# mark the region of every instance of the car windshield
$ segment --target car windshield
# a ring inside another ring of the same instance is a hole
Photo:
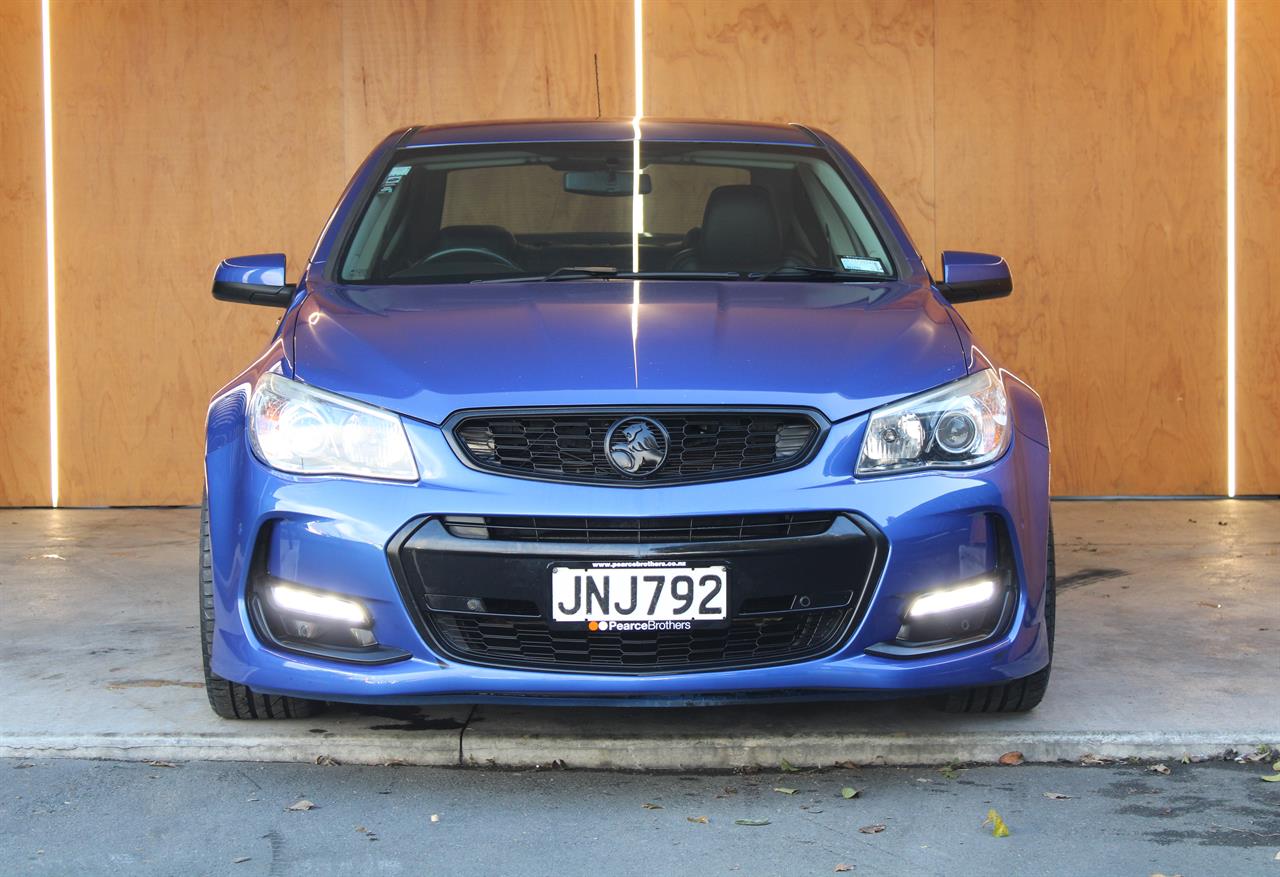
[[[450,283],[547,277],[657,276],[673,280],[708,276],[824,282],[891,278],[894,267],[880,236],[845,179],[820,148],[718,143],[642,142],[639,151],[640,174],[634,174],[634,143],[616,142],[511,144],[418,149],[402,152],[369,201],[348,244],[339,277],[351,283]]]

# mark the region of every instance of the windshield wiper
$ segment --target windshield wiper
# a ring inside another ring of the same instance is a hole
[[[846,271],[834,268],[808,265],[783,265],[769,271],[749,274],[748,279],[759,281],[786,280],[800,278],[811,280],[834,282],[859,281],[883,281],[888,279],[886,275],[875,272]]]
[[[561,266],[539,279],[546,281],[585,278],[610,278],[615,277],[620,273],[618,268],[610,266]]]
[[[678,271],[642,271],[638,272],[622,271],[612,266],[562,266],[545,275],[524,275],[508,277],[479,279],[470,282],[479,284],[577,280],[586,279],[608,279],[701,280],[737,280],[742,276],[736,272]]]

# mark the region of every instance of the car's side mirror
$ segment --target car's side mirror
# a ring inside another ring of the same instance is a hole
[[[1010,271],[1004,259],[998,256],[984,253],[957,251],[944,251],[941,256],[942,272],[942,282],[935,285],[943,297],[953,304],[1008,296],[1013,289]]]
[[[285,308],[289,306],[296,290],[296,285],[285,283],[286,259],[284,254],[276,253],[234,257],[223,260],[216,269],[212,289],[214,299]]]

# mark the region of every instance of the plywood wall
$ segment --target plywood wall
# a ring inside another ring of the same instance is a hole
[[[5,364],[0,386],[0,506],[48,504],[50,498],[47,358],[45,218],[42,113],[41,30],[39,3],[0,2],[0,352]]]
[[[990,249],[1005,254],[1014,268],[1017,291],[1009,300],[965,306],[963,312],[992,354],[1043,390],[1055,439],[1054,489],[1058,494],[1219,493],[1225,488],[1224,210],[1224,7],[1221,0],[1136,0],[1127,3],[980,0],[645,0],[646,114],[811,122],[850,145],[885,188],[922,252],[934,265],[939,248]],[[201,430],[206,399],[262,347],[279,313],[213,302],[207,284],[217,259],[237,253],[285,250],[299,264],[350,173],[374,142],[399,125],[493,118],[632,114],[632,0],[53,0],[62,498],[65,504],[187,503],[199,498]],[[38,2],[0,1],[0,252],[0,338],[13,378],[0,384],[0,505],[48,501]],[[1280,238],[1277,106],[1278,3],[1240,0],[1241,491],[1280,492],[1280,374],[1276,242]]]
[[[626,0],[349,0],[344,3],[343,33],[345,81],[346,160],[352,171],[375,144],[394,128],[423,123],[439,124],[480,119],[619,116],[633,113],[632,36],[632,2]]]
[[[348,175],[372,146],[398,124],[467,118],[616,113],[630,98],[630,3],[385,2],[138,0],[54,0],[58,257],[62,503],[70,505],[188,503],[199,499],[201,440],[207,398],[262,348],[280,312],[215,302],[208,292],[213,267],[225,255],[284,250],[297,262],[306,257]]]
[[[1238,117],[1237,121],[1238,215],[1238,432],[1239,436],[1238,489],[1243,494],[1280,493],[1280,50],[1280,3],[1273,0],[1238,0]]]
[[[1225,491],[1225,22],[1220,2],[1148,0],[1090,5],[1002,2],[940,2],[937,23],[937,236],[944,248],[988,250],[1007,256],[1017,292],[1008,300],[963,306],[961,311],[981,341],[1004,365],[1028,379],[1045,397],[1054,447],[1052,490],[1058,494],[1211,494]]]

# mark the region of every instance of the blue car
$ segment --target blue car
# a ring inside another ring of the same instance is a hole
[[[987,356],[952,305],[1010,293],[1009,268],[995,255],[943,252],[941,280],[933,279],[889,203],[859,163],[826,133],[799,124],[603,120],[486,123],[398,130],[376,147],[348,185],[296,283],[287,283],[283,254],[228,258],[215,271],[214,297],[284,309],[276,332],[259,358],[214,395],[208,413],[200,578],[201,631],[208,698],[220,717],[303,717],[327,702],[376,704],[499,703],[655,705],[923,696],[954,712],[1014,712],[1032,709],[1046,692],[1054,638],[1054,578],[1047,426],[1038,394]]]

